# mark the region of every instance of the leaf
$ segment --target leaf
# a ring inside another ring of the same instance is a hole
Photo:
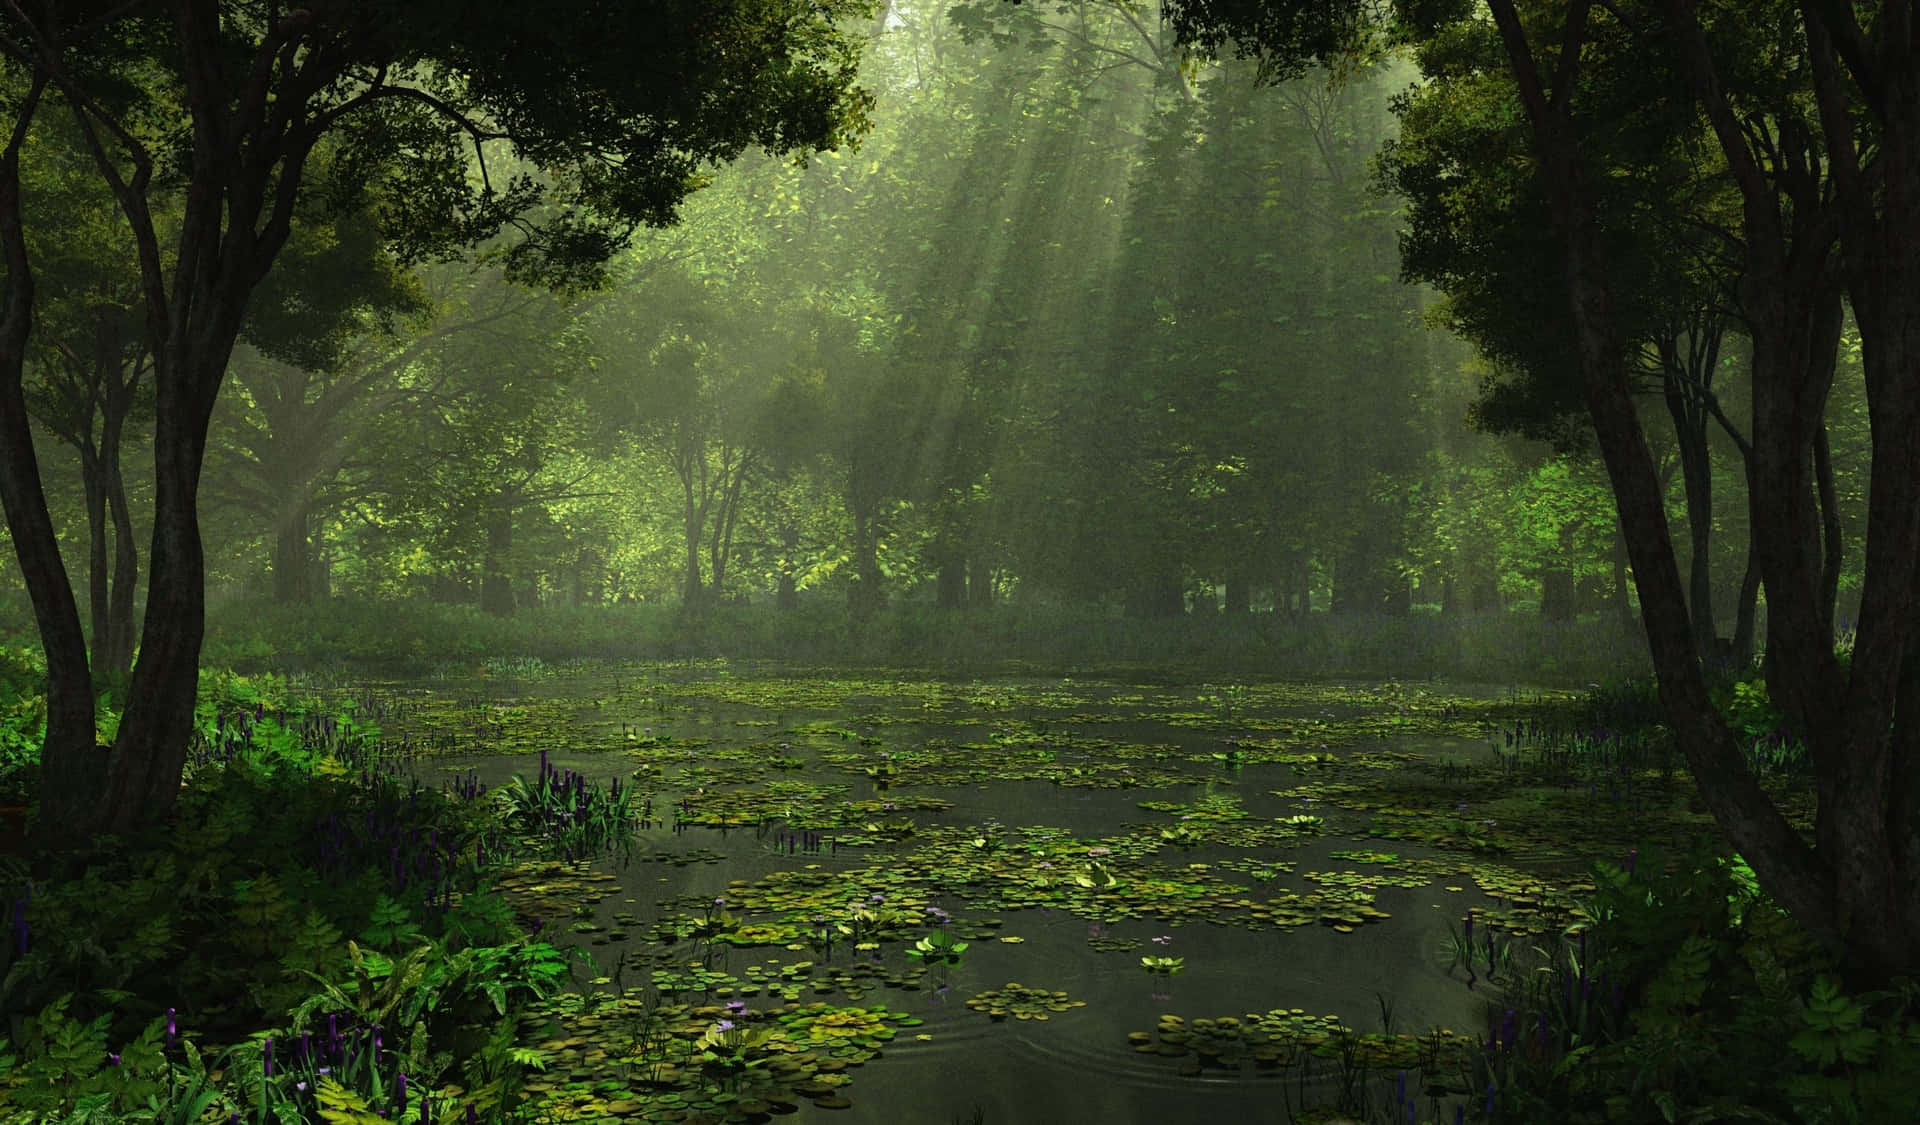
[[[318,1079],[316,1095],[319,1100],[322,1118],[333,1125],[388,1125],[386,1119],[373,1112],[367,1101],[329,1076],[323,1076]]]

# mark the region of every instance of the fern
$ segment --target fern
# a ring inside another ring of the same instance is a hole
[[[367,1101],[359,1095],[343,1086],[330,1077],[323,1076],[318,1079],[316,1091],[322,1118],[332,1125],[390,1125],[387,1119],[375,1113]]]
[[[418,943],[424,935],[405,907],[383,893],[377,900],[368,926],[360,935],[361,939],[374,947],[386,950],[395,950]]]

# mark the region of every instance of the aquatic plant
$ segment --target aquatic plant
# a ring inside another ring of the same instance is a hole
[[[928,965],[952,966],[958,964],[969,943],[959,940],[947,931],[937,929],[917,940],[906,952],[907,957]]]

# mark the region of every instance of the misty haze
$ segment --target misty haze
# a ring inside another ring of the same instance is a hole
[[[1776,0],[1375,3],[1370,0],[546,0],[21,0],[0,18],[0,1125],[472,1125],[829,1123],[856,1125],[1551,1125],[1920,1121],[1920,292],[1920,52],[1909,4]]]

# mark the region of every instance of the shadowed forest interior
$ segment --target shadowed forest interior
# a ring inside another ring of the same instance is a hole
[[[8,5],[0,23],[0,502],[0,1123],[205,1122],[1081,1122],[1895,1122],[1920,1107],[1920,336],[1920,52],[1905,4],[875,0],[500,4],[385,0],[140,0]]]

